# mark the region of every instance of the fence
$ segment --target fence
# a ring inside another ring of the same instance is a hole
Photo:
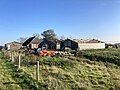
[[[10,58],[11,60],[18,69],[22,69],[22,66],[27,67],[29,67],[31,65],[35,67],[36,68],[34,72],[36,72],[36,76],[35,76],[37,81],[39,81],[39,62],[36,57],[37,56],[29,56],[29,58],[21,55],[20,53],[18,56],[14,56],[14,54],[13,53],[9,54],[13,56],[11,57],[10,55]]]
[[[19,53],[20,54],[15,55],[14,52],[10,52],[5,54],[3,59],[0,59],[0,73],[1,77],[0,82],[0,90],[10,90],[10,86],[11,88],[11,90],[19,90],[20,89],[18,85],[19,85],[24,88],[21,89],[24,90],[29,89],[26,87],[38,88],[38,86],[37,85],[33,85],[34,84],[36,84],[36,80],[38,84],[39,82],[38,83],[39,79],[39,61],[37,61],[37,58],[32,56],[29,56],[29,58]],[[27,68],[31,66],[35,68],[34,69],[30,71],[34,73],[34,77],[32,77],[23,70],[23,68]],[[27,82],[19,83],[17,82],[21,81],[23,81],[22,80]],[[12,78],[14,78],[14,80],[9,80]],[[28,85],[23,85],[23,83],[26,84]],[[14,84],[14,89],[12,87]],[[31,86],[31,82],[32,84]],[[3,87],[4,86],[6,87]]]

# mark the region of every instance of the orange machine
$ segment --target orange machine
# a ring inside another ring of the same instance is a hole
[[[38,53],[40,57],[41,56],[55,56],[56,55],[56,51],[43,50],[42,50]]]

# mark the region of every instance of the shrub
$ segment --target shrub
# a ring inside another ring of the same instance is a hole
[[[3,59],[4,57],[4,53],[2,52],[0,52],[0,59]]]

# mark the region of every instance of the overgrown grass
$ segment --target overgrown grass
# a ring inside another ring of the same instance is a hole
[[[28,67],[35,65],[36,65],[36,61],[39,61],[40,65],[44,65],[53,66],[59,67],[65,69],[63,68],[73,67],[75,64],[73,61],[68,59],[69,58],[55,57],[41,57],[36,59],[36,60],[32,58],[32,60],[29,56],[28,58],[25,58],[21,60],[21,64],[24,66],[30,66]]]
[[[0,59],[3,59],[4,57],[4,53],[2,52],[0,52]]]
[[[44,85],[42,85],[36,81],[36,80],[31,77],[29,76],[31,75],[29,75],[22,70],[23,69],[19,70],[14,66],[15,65],[10,62],[6,62],[6,66],[12,70],[12,72],[9,72],[13,79],[20,85],[22,89],[27,90],[25,89],[30,90],[28,89],[33,90],[45,90],[44,87]]]
[[[45,88],[46,86],[38,82],[34,79],[32,77],[31,78],[29,74],[25,73],[22,69],[18,69],[14,64],[14,62],[13,64],[10,60],[4,59],[0,59],[0,75],[1,73],[0,82],[0,90],[45,90]]]
[[[71,67],[72,68],[75,64],[73,61],[66,58],[56,57],[50,58],[52,57],[44,57],[46,58],[42,58],[38,61],[40,61],[40,65],[44,65],[55,66],[62,68],[66,68]]]
[[[106,62],[113,63],[120,66],[120,49],[106,49],[102,50],[92,50],[82,51],[83,56],[91,60],[100,61]]]
[[[53,64],[54,61],[58,61],[59,63],[59,59],[64,62],[64,59],[57,58],[43,58],[43,61],[41,58],[40,71],[40,78],[39,82],[43,84],[46,84],[46,89],[55,90],[119,90],[120,88],[120,67],[113,64],[106,63],[102,62],[91,61],[88,59],[76,57],[70,57],[70,58],[66,60],[68,60],[73,63],[75,64],[71,67],[67,64],[68,65],[67,68],[63,68],[58,64]],[[35,78],[35,66],[27,68],[28,67],[22,67],[24,71],[30,75],[31,77]],[[53,61],[51,60],[53,59]]]
[[[11,71],[12,73],[12,70],[6,66],[6,62],[4,59],[4,62],[1,58],[0,61],[0,90],[14,90],[21,89],[19,90],[23,89],[19,86],[20,85],[16,83],[19,83],[15,81],[12,77],[10,73]]]
[[[70,57],[66,58],[60,57],[55,57],[51,58],[51,57],[38,58],[36,59],[31,56],[27,56],[21,59],[22,63],[21,70],[23,71],[15,71],[18,69],[14,67],[13,63],[6,61],[3,66],[5,66],[11,69],[4,73],[6,73],[8,72],[11,79],[21,88],[28,89],[32,88],[32,90],[39,90],[43,89],[48,90],[120,90],[120,66],[117,65],[112,63],[104,62],[100,59],[98,63],[98,60],[91,61],[90,59],[87,59],[79,57]],[[119,57],[119,49],[118,52],[115,48],[115,50],[97,50],[99,51],[94,50],[88,51],[84,51],[84,54],[91,53],[93,53],[92,52],[96,54],[101,53],[108,53],[111,57],[111,53],[117,54]],[[38,60],[40,61],[40,71],[39,82],[36,81],[36,68],[35,63],[36,65],[36,60]],[[10,71],[10,70],[12,70],[11,74]],[[1,86],[3,85],[1,84],[0,84]],[[15,84],[14,88],[16,86]],[[16,89],[11,89],[14,90]]]

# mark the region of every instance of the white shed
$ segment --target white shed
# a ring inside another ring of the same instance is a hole
[[[90,40],[79,40],[75,41],[78,42],[78,46],[80,50],[84,50],[95,49],[105,49],[105,43],[101,41],[94,39]]]
[[[105,49],[105,43],[79,43],[78,45],[80,50],[95,49]]]

